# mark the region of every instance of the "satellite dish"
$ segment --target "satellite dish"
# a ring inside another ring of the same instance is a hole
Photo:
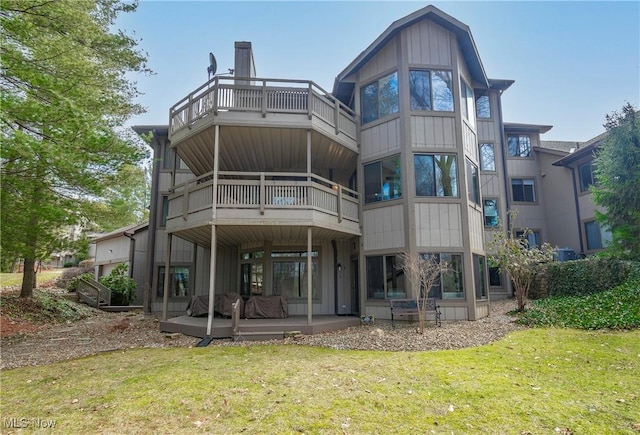
[[[209,77],[210,77],[216,73],[217,69],[217,64],[215,56],[210,51],[209,56],[209,65],[207,69],[207,70]]]

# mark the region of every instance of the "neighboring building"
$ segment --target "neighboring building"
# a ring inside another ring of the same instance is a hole
[[[147,276],[145,267],[147,263],[149,224],[145,223],[127,226],[99,236],[91,241],[95,248],[95,259],[94,266],[96,279],[109,274],[118,264],[127,264],[130,276],[137,284],[137,298],[132,302],[141,304],[144,299],[144,290],[147,285]]]
[[[390,318],[388,298],[410,296],[410,284],[400,268],[400,252],[430,254],[448,262],[450,270],[429,293],[439,299],[444,320],[475,320],[489,315],[489,300],[511,296],[511,288],[488,263],[484,239],[501,222],[516,229],[533,228],[532,243],[545,242],[583,252],[576,223],[571,172],[554,165],[571,151],[566,143],[550,145],[539,139],[552,126],[506,123],[502,119],[501,96],[514,82],[487,78],[469,27],[431,5],[396,21],[337,76],[332,94],[307,81],[256,78],[250,42],[236,42],[235,77],[216,76],[170,108],[169,126],[135,126],[137,133],[153,133],[154,166],[146,281],[150,284],[145,309],[170,315],[183,315],[191,296],[237,292],[245,298],[255,295],[282,295],[288,300],[289,314],[316,315],[370,314],[378,318]],[[514,222],[507,222],[507,210],[521,210]]]

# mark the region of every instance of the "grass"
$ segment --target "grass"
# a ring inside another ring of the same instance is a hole
[[[23,278],[23,273],[0,273],[0,287],[21,286]],[[59,277],[63,270],[59,269],[57,270],[49,270],[37,273],[36,277],[37,283],[42,283],[46,282],[51,281]]]
[[[518,321],[528,326],[555,326],[594,330],[599,329],[627,329],[640,328],[640,277],[633,277],[626,282],[608,291],[590,294],[586,296],[556,296],[534,301],[525,312],[519,315]]]
[[[640,376],[640,330],[611,332],[537,328],[513,333],[500,341],[486,346],[453,351],[398,353],[367,351],[344,351],[288,345],[254,345],[243,347],[140,349],[110,353],[42,367],[30,367],[3,371],[0,411],[6,429],[7,420],[24,418],[36,429],[34,421],[56,422],[56,430],[65,433],[101,432],[118,433],[190,433],[198,431],[217,433],[448,433],[536,434],[637,433],[640,427],[640,401],[638,383]]]

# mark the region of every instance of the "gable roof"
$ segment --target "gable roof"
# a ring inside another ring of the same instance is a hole
[[[489,82],[480,58],[469,27],[465,24],[445,13],[431,4],[392,23],[384,32],[351,62],[335,79],[333,93],[339,100],[346,101],[353,91],[354,83],[343,82],[347,77],[357,72],[370,60],[393,38],[402,30],[424,19],[429,19],[453,33],[457,36],[461,50],[473,79],[485,87],[489,88]]]
[[[130,236],[142,230],[148,229],[149,223],[147,222],[130,225],[120,228],[108,233],[100,235],[92,240],[93,243],[99,242],[107,240],[114,238],[125,236]]]
[[[608,135],[608,131],[605,132],[585,142],[579,143],[575,150],[568,155],[560,159],[553,163],[554,166],[569,166],[579,160],[585,157],[593,155],[593,154],[606,139]]]

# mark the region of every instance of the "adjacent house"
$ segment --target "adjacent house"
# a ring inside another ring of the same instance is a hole
[[[151,133],[154,153],[153,186],[146,259],[144,304],[147,311],[162,313],[164,318],[183,315],[194,296],[210,302],[228,292],[244,298],[284,298],[290,316],[302,316],[309,325],[323,317],[367,314],[381,319],[390,318],[389,298],[410,296],[411,284],[401,269],[399,253],[434,255],[449,264],[450,269],[429,292],[439,300],[444,320],[474,320],[488,316],[490,300],[511,296],[511,286],[488,264],[485,237],[501,223],[520,231],[532,228],[531,244],[546,242],[580,253],[592,252],[583,248],[580,222],[589,214],[582,208],[576,221],[573,181],[579,176],[559,166],[574,164],[568,143],[546,143],[539,138],[552,126],[503,122],[500,96],[515,82],[487,77],[469,27],[431,5],[392,23],[384,32],[337,75],[331,93],[309,80],[257,77],[251,42],[235,42],[235,76],[215,76],[171,107],[168,125],[134,127],[139,134]],[[514,222],[508,222],[507,210],[521,210]],[[162,327],[192,332],[164,323]]]

